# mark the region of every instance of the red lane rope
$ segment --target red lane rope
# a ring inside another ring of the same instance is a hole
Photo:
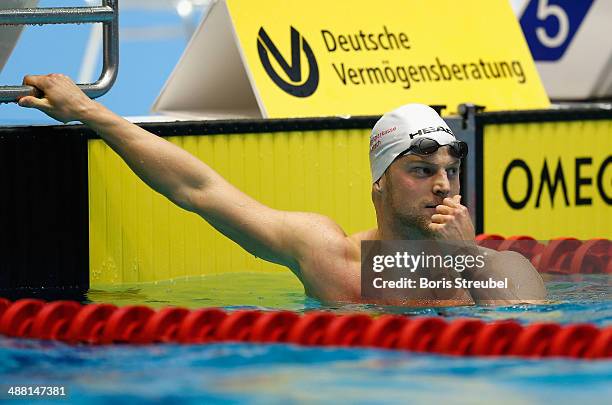
[[[499,251],[516,251],[528,258],[537,270],[542,273],[567,274],[612,274],[612,241],[605,239],[593,239],[583,242],[576,239],[567,237],[554,239],[545,244],[540,243],[530,236],[512,236],[508,238],[495,234],[481,234],[476,237],[476,241],[479,245]]]
[[[559,325],[552,323],[539,323],[523,326],[511,320],[487,323],[473,319],[460,319],[447,321],[439,317],[410,317],[389,315],[373,318],[365,314],[341,315],[325,312],[311,312],[301,316],[293,312],[281,311],[268,312],[252,310],[229,313],[213,307],[192,311],[182,308],[166,308],[156,311],[144,306],[129,306],[120,308],[109,304],[82,305],[71,301],[57,301],[48,303],[35,299],[24,299],[13,302],[0,297],[0,333],[6,336],[57,340],[72,343],[106,344],[117,343],[145,344],[158,342],[201,343],[234,341],[255,342],[287,342],[304,345],[354,346],[373,347],[455,355],[548,357],[555,356],[595,359],[612,357],[612,327],[600,329],[590,324]],[[574,238],[556,238],[545,245],[528,236],[514,236],[507,238],[493,234],[483,234],[476,237],[477,244],[500,251],[516,251],[527,257],[540,272],[563,274],[612,274],[612,241],[605,239],[595,239],[582,242]]]
[[[457,319],[448,321],[440,317],[411,317],[395,315],[384,315],[376,318],[363,314],[340,315],[327,312],[312,312],[302,315],[287,311],[270,311],[248,310],[229,312],[214,308],[191,310],[180,308],[166,308],[156,311],[147,307],[137,305],[118,308],[108,304],[82,304],[70,301],[45,302],[37,299],[23,299],[13,302],[0,298],[0,333],[10,337],[47,339],[75,343],[103,344],[122,343],[140,344],[151,343],[270,342],[285,342],[303,345],[366,347],[393,349],[461,356],[567,357],[589,359],[612,358],[612,327],[598,328],[589,324],[560,325],[552,323],[537,323],[524,326],[514,321],[485,322],[475,319]]]

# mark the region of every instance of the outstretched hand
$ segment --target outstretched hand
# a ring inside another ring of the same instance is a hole
[[[50,74],[48,75],[29,75],[24,77],[23,84],[33,86],[41,93],[39,97],[33,96],[28,96],[22,97],[18,100],[18,104],[23,107],[39,109],[51,117],[64,123],[77,120],[82,121],[87,112],[96,103],[83,93],[69,77],[61,74]]]
[[[475,239],[475,230],[467,208],[460,204],[461,199],[461,195],[456,195],[451,198],[445,198],[442,203],[436,207],[436,213],[431,217],[432,222],[429,225],[429,229],[440,236],[440,239],[457,241],[459,240],[468,241],[473,243]]]

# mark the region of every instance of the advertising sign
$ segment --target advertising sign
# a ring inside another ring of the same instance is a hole
[[[595,238],[612,239],[612,152],[610,146],[610,135],[612,131],[612,121],[608,120],[552,122],[521,124],[487,125],[484,130],[483,173],[484,184],[483,208],[484,232],[506,235],[528,235],[540,239],[548,239],[567,236],[584,239]]]
[[[448,106],[447,112],[455,112],[458,104],[468,102],[486,106],[487,111],[548,108],[549,102],[519,25],[507,0],[483,0],[425,2],[413,0],[391,0],[375,3],[367,1],[325,1],[265,0],[261,1],[227,0],[216,3],[199,28],[154,106],[154,111],[200,115],[213,114],[241,116],[280,117],[345,115],[376,115],[410,102]]]

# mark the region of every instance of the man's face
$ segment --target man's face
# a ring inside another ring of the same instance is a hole
[[[460,188],[459,181],[460,159],[449,154],[448,147],[440,147],[433,155],[406,155],[399,158],[390,165],[384,175],[384,186],[386,190],[385,197],[392,212],[387,213],[403,224],[409,226],[414,226],[424,229],[431,223],[431,216],[436,213],[436,206],[442,203],[443,199],[459,194]]]

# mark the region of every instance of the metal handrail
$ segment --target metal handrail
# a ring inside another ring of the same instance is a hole
[[[96,98],[102,96],[111,88],[117,77],[119,55],[118,14],[118,0],[102,0],[102,6],[90,7],[73,7],[22,9],[8,9],[0,10],[0,25],[25,25],[99,23],[103,23],[103,66],[101,75],[95,83],[76,84],[83,92],[91,98]],[[0,86],[0,102],[15,102],[21,97],[39,94],[32,86],[22,85],[20,86]]]

